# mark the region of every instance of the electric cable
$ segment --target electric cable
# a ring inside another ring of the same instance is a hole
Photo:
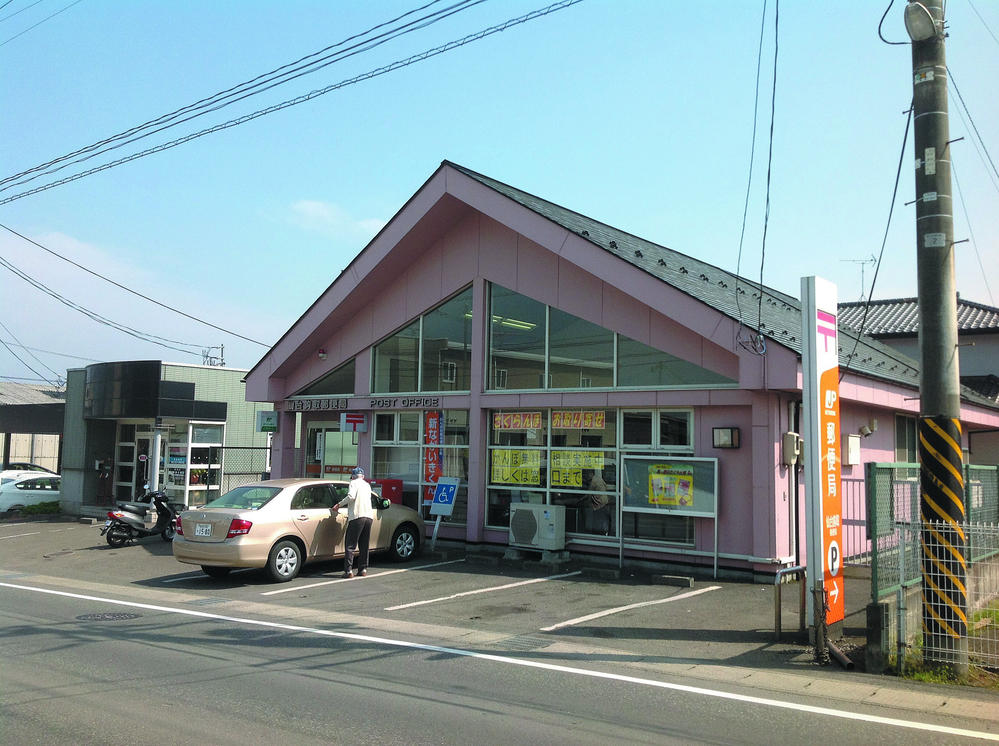
[[[0,19],[0,23],[14,17],[27,10],[44,1],[42,0],[36,0],[34,2],[21,9],[1,18]],[[1,7],[6,7],[8,3]]]
[[[749,206],[755,159],[755,148],[757,133],[762,54],[765,30],[767,1],[764,0],[761,18],[760,35],[758,47],[756,75],[754,98],[754,107],[749,170],[737,259],[735,290],[735,296],[739,327],[737,335],[737,341],[744,349],[751,350],[749,344],[742,340],[742,331],[745,327],[741,308],[739,283],[741,267],[741,260]]]
[[[994,174],[999,178],[999,172],[989,153],[984,141],[962,96],[950,68],[948,66],[947,73],[950,84],[954,89],[957,94],[960,104],[968,118],[968,121],[985,155],[986,159]]]
[[[325,67],[437,22],[487,0],[464,0],[374,37],[357,43],[343,50],[304,64],[300,63],[335,49],[442,1],[432,0],[432,2],[401,15],[304,57],[181,108],[62,156],[0,180],[0,191],[29,182],[43,175],[54,173],[74,163],[78,163],[219,109],[321,69]],[[103,147],[125,138],[132,138],[111,147]],[[190,112],[199,112],[178,121],[173,121]],[[91,155],[81,158],[75,158],[86,153]],[[49,168],[61,163],[65,164],[54,168]]]
[[[0,199],[0,205],[53,188],[152,154],[164,151],[209,134],[213,134],[298,104],[303,103],[336,90],[386,74],[434,57],[508,29],[578,4],[584,0],[560,0],[560,1],[439,46],[302,95],[185,136],[49,183]]]
[[[200,323],[216,330],[269,349],[271,345],[250,338],[186,313],[140,293],[92,270],[64,256],[5,225],[0,223],[0,227],[27,242],[72,265],[116,287],[162,308],[180,315],[193,321]]]
[[[910,102],[906,123],[892,195],[889,212],[882,243],[869,294],[865,304],[860,326],[857,330],[857,335],[854,340],[854,346],[847,358],[846,366],[840,366],[839,378],[841,382],[855,355],[863,334],[880,267],[888,237],[899,185],[905,154],[910,126],[912,121],[913,107]]]
[[[0,42],[0,47],[3,46],[33,29],[67,10],[83,0],[73,0],[73,2],[54,13],[41,20],[2,42]]]
[[[61,382],[62,375],[48,366],[33,353],[31,349],[24,346],[13,332],[0,320],[0,328],[3,328],[11,338],[13,338],[17,346],[25,350],[36,362],[47,370]],[[4,346],[13,353],[9,344],[4,342]],[[21,363],[25,362],[21,358]]]
[[[889,41],[882,35],[882,28],[884,21],[894,2],[894,0],[890,0],[889,4],[881,18],[878,27],[878,35],[882,42],[889,45],[907,45],[911,42],[895,42]]]
[[[15,344],[12,346],[22,348],[29,351],[39,352],[44,354],[61,357],[77,360],[83,362],[100,362],[99,360],[85,357],[36,348],[26,346],[22,344]],[[7,344],[11,344],[9,341]]]
[[[6,7],[14,1],[12,0],[7,0],[1,4],[0,5],[0,10],[1,10]]]
[[[760,289],[756,335],[754,342],[756,346],[763,345],[763,349],[758,351],[760,355],[765,353],[765,342],[761,331],[762,323],[763,283],[766,245],[770,208],[770,195],[775,117],[778,63],[779,39],[779,0],[775,1],[774,38],[774,52],[769,142],[765,206],[761,252],[760,275],[759,285]]]
[[[74,302],[53,290],[21,270],[0,255],[0,266],[4,267],[30,284],[56,300],[99,323],[127,334],[141,340],[190,355],[200,354],[174,345],[184,345],[195,348],[204,348],[204,345],[197,345],[169,339],[142,332],[114,321],[100,314]]]
[[[967,0],[968,4],[972,9],[986,30],[993,39],[999,46],[999,40],[993,32],[975,6],[972,0]]]

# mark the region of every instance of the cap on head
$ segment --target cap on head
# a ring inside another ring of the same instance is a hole
[[[352,469],[351,473],[351,477],[364,476],[364,470],[359,466]]]

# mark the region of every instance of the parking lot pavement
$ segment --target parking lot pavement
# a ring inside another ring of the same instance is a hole
[[[196,567],[175,562],[169,544],[154,536],[114,550],[99,535],[100,526],[65,521],[0,523],[0,572],[6,577],[57,576],[61,583],[139,593],[172,593],[218,606],[245,604],[264,610],[268,605],[299,614],[350,615],[376,621],[387,630],[458,630],[452,634],[479,633],[499,646],[538,651],[570,645],[617,652],[633,659],[685,665],[716,664],[804,670],[813,666],[813,657],[804,635],[798,633],[798,595],[795,585],[784,586],[782,596],[784,638],[774,640],[774,585],[697,579],[686,585],[658,585],[649,570],[595,564],[579,557],[566,566],[552,567],[532,560],[502,560],[499,548],[483,553],[467,552],[463,544],[440,544],[436,552],[426,551],[410,564],[395,564],[375,554],[367,579],[342,580],[340,561],[307,565],[300,576],[288,584],[272,584],[261,570],[238,571],[221,580],[209,579]]]

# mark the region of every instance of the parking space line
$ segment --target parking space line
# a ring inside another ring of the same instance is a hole
[[[720,589],[720,586],[712,586],[680,594],[663,599],[641,602],[606,610],[570,620],[539,629],[546,632],[553,631],[561,628],[578,624],[595,619],[637,608],[665,603],[692,597],[710,591]]]
[[[267,596],[296,591],[337,583],[347,582],[353,579],[348,578],[337,578],[335,579],[318,582],[307,585],[290,587],[272,591],[264,592],[261,595]],[[415,570],[425,569],[439,566],[464,562],[464,559],[447,561],[425,565],[398,569],[369,574],[366,577],[370,578],[377,577]]]
[[[31,532],[0,537],[0,539],[6,539],[22,537],[32,535],[41,534],[40,530],[35,532]]]
[[[192,572],[184,575],[163,580],[162,583],[170,583],[181,582],[186,580],[203,579],[208,579],[211,577],[203,573]],[[234,574],[248,572],[258,568],[237,568],[232,570],[230,574]]]
[[[385,611],[404,609],[453,599],[466,596],[496,591],[569,577],[573,576],[580,575],[582,571],[576,571],[570,573],[526,580],[508,584],[458,593],[447,596],[404,604],[385,608]]]

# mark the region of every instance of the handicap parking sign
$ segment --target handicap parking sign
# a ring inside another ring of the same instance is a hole
[[[443,477],[438,480],[435,488],[433,498],[430,509],[430,515],[436,515],[449,516],[452,514],[460,479],[451,477]]]

